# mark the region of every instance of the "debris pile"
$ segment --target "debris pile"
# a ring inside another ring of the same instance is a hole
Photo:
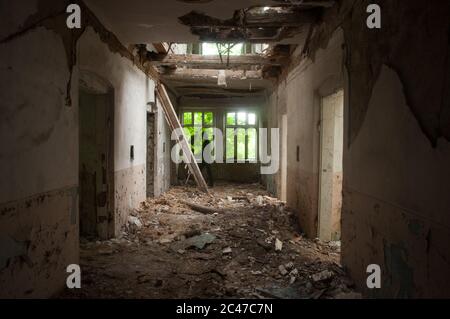
[[[209,195],[188,187],[175,187],[161,197],[148,200],[132,213],[119,238],[101,242],[83,243],[81,254],[85,275],[83,288],[78,294],[88,297],[173,298],[360,298],[353,290],[353,284],[346,276],[345,272],[339,264],[340,242],[327,243],[305,239],[298,228],[295,215],[284,203],[272,197],[258,185],[225,185],[214,187]]]

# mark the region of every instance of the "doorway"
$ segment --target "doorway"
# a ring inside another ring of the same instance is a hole
[[[146,173],[146,197],[149,198],[154,197],[155,193],[154,185],[155,179],[155,134],[156,130],[155,125],[155,114],[151,112],[147,112],[147,150]]]
[[[281,168],[280,173],[281,171],[280,180],[280,199],[283,201],[287,201],[287,152],[288,148],[287,141],[288,134],[287,133],[288,125],[287,114],[283,114],[281,120]]]
[[[107,239],[114,236],[114,158],[113,154],[114,136],[114,118],[113,95],[111,90],[94,90],[84,87],[80,82],[79,101],[79,185],[80,189],[79,206],[80,236],[88,240],[97,239]]]
[[[344,98],[343,90],[333,94],[322,98],[321,103],[320,158],[319,185],[319,216],[318,231],[320,240],[328,242],[340,240],[341,232],[342,185],[343,157],[343,138],[344,124],[343,120]]]

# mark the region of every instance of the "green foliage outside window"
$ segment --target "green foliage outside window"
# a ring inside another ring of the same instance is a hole
[[[226,114],[226,157],[228,160],[232,159],[236,159],[239,161],[257,161],[257,127],[256,114],[249,112],[231,112]]]
[[[209,140],[213,140],[213,131],[214,117],[212,112],[183,112],[182,117],[183,121],[182,125],[187,139],[190,142],[194,156],[198,159],[200,159],[202,155],[203,141],[205,137],[205,133]],[[194,138],[198,135],[201,138]]]

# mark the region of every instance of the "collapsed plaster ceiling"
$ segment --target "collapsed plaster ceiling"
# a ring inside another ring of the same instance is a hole
[[[235,10],[242,9],[257,5],[273,5],[278,3],[276,1],[266,0],[229,0],[225,1],[221,0],[206,1],[152,0],[85,0],[86,3],[108,28],[115,33],[124,44],[163,42],[172,42],[191,43],[199,41],[198,37],[192,34],[189,27],[180,23],[179,18],[193,11],[201,12],[207,15],[220,19],[228,19],[233,16]]]
[[[279,18],[274,21],[261,19],[264,15],[260,15],[257,8],[280,7],[278,8],[289,7],[294,9],[280,12],[288,20],[287,27],[295,26],[300,27],[304,24],[308,24],[317,14],[321,8],[330,6],[335,2],[331,0],[226,0],[167,0],[163,1],[155,0],[84,0],[91,9],[110,30],[115,33],[124,44],[167,42],[193,43],[199,41],[204,32],[197,30],[197,34],[192,33],[189,19],[196,15],[202,15],[213,21],[230,23],[239,28],[241,21],[236,21],[240,12],[246,11],[248,15],[246,18],[253,27],[248,31],[256,36],[260,34],[263,38],[272,32],[277,32],[277,28],[283,23]],[[290,37],[288,43],[302,43],[305,35]],[[267,30],[260,30],[261,24],[266,24]],[[278,24],[272,24],[278,20]]]
[[[160,71],[162,80],[177,97],[208,98],[262,96],[272,83],[268,78],[276,77],[281,67],[287,63],[286,57],[290,54],[288,46],[282,44],[304,44],[311,26],[319,20],[325,8],[333,5],[335,0],[167,0],[163,1],[152,0],[84,0],[105,25],[109,29],[126,45],[136,45],[143,62],[151,63]],[[145,50],[146,45],[165,42],[184,43],[196,43],[203,41],[226,42],[243,42],[270,43],[274,46],[278,44],[285,52],[280,55],[276,53],[272,56],[247,56],[232,58],[225,66],[221,57],[216,56],[209,59],[201,56],[171,56],[164,52],[153,52]],[[221,69],[226,70],[227,86],[223,87],[218,85],[218,76]]]

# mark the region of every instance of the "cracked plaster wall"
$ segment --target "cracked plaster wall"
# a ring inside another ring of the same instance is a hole
[[[344,179],[342,222],[342,261],[358,285],[369,297],[449,297],[448,287],[450,283],[450,229],[449,219],[450,203],[447,191],[450,185],[450,171],[448,165],[450,161],[449,129],[450,121],[450,68],[448,63],[450,31],[450,2],[443,0],[433,1],[433,5],[423,1],[388,0],[384,1],[343,0],[326,14],[323,22],[316,29],[307,47],[308,60],[315,65],[323,65],[320,56],[322,49],[328,50],[338,27],[344,30],[343,63],[339,64],[345,79],[345,112]],[[367,266],[373,262],[382,266],[382,290],[369,290],[365,287]],[[366,8],[369,3],[379,3],[382,9],[382,30],[369,30],[366,26]],[[305,209],[310,202],[303,197],[309,192],[303,190],[294,199],[311,222],[316,211]],[[302,140],[302,132],[294,132],[293,138],[303,148],[310,143]],[[299,60],[285,73],[284,78],[293,73],[295,66],[306,62]],[[299,179],[296,186],[307,185],[307,180]],[[301,170],[294,166],[292,174],[300,174]],[[300,222],[302,227],[309,227],[300,218]],[[299,104],[300,109],[296,112],[301,114],[303,107]]]
[[[67,265],[78,262],[78,92],[79,68],[93,72],[113,86],[115,94],[115,147],[116,221],[116,235],[124,223],[129,211],[145,199],[146,117],[146,105],[153,97],[152,81],[147,75],[152,72],[140,65],[131,54],[100,23],[87,9],[83,7],[83,30],[70,32],[65,25],[67,2],[50,0],[20,2],[0,1],[1,14],[0,57],[4,62],[0,68],[0,107],[3,115],[0,121],[0,136],[2,148],[0,152],[0,223],[0,297],[49,297],[63,289],[67,275],[66,270]],[[135,145],[135,159],[130,161],[130,145]]]

